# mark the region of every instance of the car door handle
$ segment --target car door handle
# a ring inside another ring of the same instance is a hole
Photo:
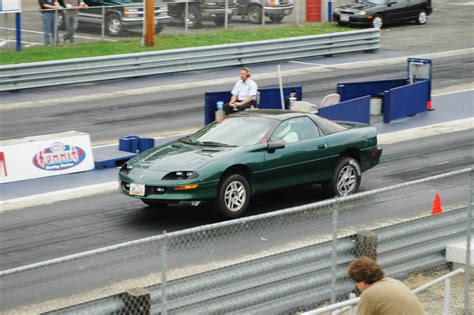
[[[317,146],[318,150],[326,149],[327,147],[327,145],[325,144],[320,144]]]

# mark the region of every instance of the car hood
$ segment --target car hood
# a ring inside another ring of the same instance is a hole
[[[194,171],[210,162],[213,159],[228,154],[238,148],[228,147],[211,147],[187,144],[176,141],[167,145],[154,148],[137,155],[137,156],[127,163],[133,168],[147,169],[151,170],[168,172],[177,171]]]
[[[337,7],[342,11],[354,13],[364,10],[366,10],[374,7],[377,5],[370,3],[350,3]]]

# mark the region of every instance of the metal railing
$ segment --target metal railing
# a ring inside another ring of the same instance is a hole
[[[419,287],[412,290],[413,293],[417,294],[442,282],[444,282],[444,296],[443,311],[443,315],[450,315],[451,293],[451,279],[456,276],[460,274],[464,273],[464,268],[459,268],[451,272],[433,280]],[[306,312],[298,313],[300,315],[316,315],[334,312],[333,315],[338,314],[341,312],[348,311],[352,314],[355,314],[356,307],[361,299],[353,294],[351,294],[350,299],[346,301],[340,302],[329,306],[318,308],[318,309]]]
[[[409,273],[446,265],[445,250],[447,244],[465,239],[471,232],[467,223],[470,219],[472,168],[457,171],[344,197],[240,219],[203,226],[112,246],[0,272],[2,303],[0,311],[14,313],[20,309],[37,313],[76,314],[117,313],[130,306],[130,299],[123,296],[128,289],[139,287],[144,288],[147,299],[146,305],[155,313],[243,313],[247,314],[268,313],[278,314],[310,309],[329,301],[333,303],[350,292],[355,286],[346,274],[348,262],[359,256],[376,251],[377,259],[389,276],[405,276]],[[430,215],[433,193],[439,190],[447,191],[441,214]],[[363,245],[364,230],[377,239],[375,247]],[[60,300],[59,297],[80,296],[71,300]]]
[[[221,45],[120,55],[74,59],[69,59],[58,61],[40,62],[0,66],[0,91],[6,91],[49,86],[142,76],[244,65],[287,60],[319,56],[325,56],[343,53],[378,50],[380,44],[379,31],[375,29],[309,36]]]

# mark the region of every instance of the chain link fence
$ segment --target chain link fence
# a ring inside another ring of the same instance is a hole
[[[4,314],[35,313],[70,314],[255,314],[263,313],[290,314],[345,300],[355,287],[347,275],[347,267],[350,261],[361,256],[373,257],[381,264],[387,276],[403,279],[412,289],[448,272],[459,264],[463,266],[468,254],[466,242],[472,236],[472,205],[473,183],[472,168],[458,171],[331,200],[161,235],[0,272],[1,290],[0,312]],[[473,294],[473,278],[471,269],[466,268],[466,272],[452,280],[450,291],[451,299],[451,314],[468,314]],[[441,283],[419,294],[428,314],[442,314],[444,306],[441,297],[445,292]],[[448,246],[460,247],[446,259]],[[413,170],[402,170],[392,177],[397,182],[402,174]],[[314,193],[320,193],[319,187],[314,186]]]
[[[306,0],[216,0],[210,1],[192,0],[167,0],[156,2],[155,10],[156,26],[156,33],[164,35],[195,34],[210,33],[225,29],[232,30],[268,28],[302,24],[306,22]],[[138,39],[143,37],[144,28],[143,24],[144,14],[143,2],[123,2],[123,5],[110,5],[110,2],[92,1],[84,1],[90,7],[78,9],[66,7],[63,0],[59,0],[60,8],[55,10],[40,10],[37,1],[27,0],[23,5],[21,30],[23,47],[39,46],[48,43],[55,45],[61,45],[65,44],[64,38],[68,16],[77,11],[77,19],[75,23],[75,43],[92,43],[100,41],[115,41],[123,39]],[[0,14],[0,50],[15,49],[15,35],[16,27],[14,14]],[[55,25],[50,27],[50,40],[45,39],[45,28],[49,28],[48,24]],[[324,10],[323,6],[318,6],[317,10]]]

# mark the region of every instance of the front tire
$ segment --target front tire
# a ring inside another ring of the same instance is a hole
[[[281,23],[285,16],[281,15],[272,15],[274,16],[270,16],[270,21],[271,19],[272,23]]]
[[[225,15],[220,15],[222,16],[218,16],[214,17],[214,21],[213,19],[215,25],[219,27],[226,25],[225,24]],[[229,19],[228,20],[229,22]]]
[[[251,192],[248,180],[243,176],[239,174],[233,174],[223,178],[219,187],[217,205],[217,210],[227,218],[237,218],[243,215],[243,214],[247,209],[250,202]]]
[[[341,197],[350,195],[356,192],[360,186],[361,180],[361,169],[360,165],[357,160],[351,157],[344,157],[339,159],[333,172],[333,176],[331,180],[325,183],[324,187],[331,196]]]
[[[383,16],[379,14],[376,14],[373,19],[372,24],[373,28],[377,29],[381,29],[383,27],[384,23]]]
[[[421,25],[423,25],[427,23],[427,19],[428,17],[426,11],[422,10],[423,11],[420,11],[416,20],[415,19],[416,24]]]

